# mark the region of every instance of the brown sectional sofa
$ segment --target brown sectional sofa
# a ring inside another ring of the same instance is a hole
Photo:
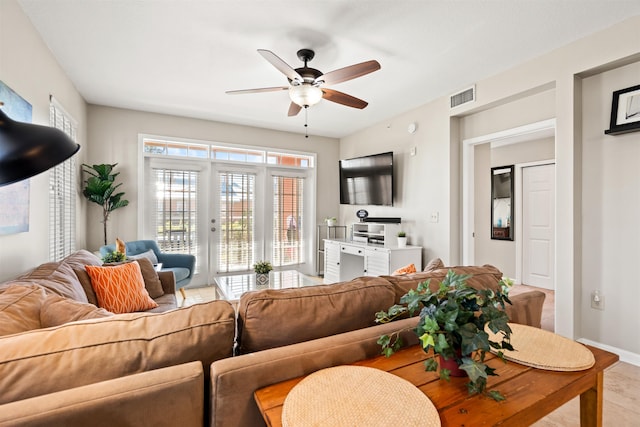
[[[89,425],[168,425],[255,426],[264,425],[253,399],[253,392],[258,388],[336,365],[352,363],[379,354],[378,336],[400,330],[407,344],[417,343],[415,336],[411,331],[416,319],[404,319],[384,325],[374,325],[375,312],[393,305],[407,288],[429,276],[430,271],[407,276],[365,277],[342,283],[294,289],[252,291],[242,295],[236,310],[228,301],[215,301],[157,313],[131,313],[69,322],[51,327],[28,321],[31,330],[0,337],[0,426]],[[71,292],[57,286],[78,286],[74,277],[63,279],[59,268],[54,268],[57,285],[47,283],[45,297],[70,298]],[[514,301],[514,310],[518,313],[529,310],[526,304],[541,308],[540,295],[533,295],[531,299]],[[38,281],[21,279],[0,285],[0,291],[12,283],[21,283],[29,294],[38,295]],[[481,286],[496,286],[500,273],[485,266],[477,275],[488,273]],[[88,252],[82,251],[58,264],[65,266],[85,260]],[[11,306],[0,304],[0,318]],[[439,281],[439,271],[433,271],[430,277]],[[536,322],[540,315],[535,313],[527,318]],[[240,355],[231,357],[234,344]],[[32,314],[38,309],[24,310]]]

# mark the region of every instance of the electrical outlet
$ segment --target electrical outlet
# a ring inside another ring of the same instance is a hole
[[[604,296],[600,292],[596,290],[591,293],[591,308],[600,310],[604,310],[604,305],[605,301]]]
[[[417,147],[415,146],[413,147],[411,147],[410,151],[410,155],[413,156],[415,156],[417,152]]]
[[[433,223],[438,223],[439,221],[439,213],[436,211],[431,213],[430,221]]]

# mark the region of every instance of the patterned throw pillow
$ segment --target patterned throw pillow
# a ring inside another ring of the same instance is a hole
[[[416,272],[416,268],[414,264],[412,263],[408,265],[400,268],[396,270],[391,274],[393,275],[398,275],[414,273]]]
[[[148,310],[159,306],[149,295],[145,287],[139,264],[132,262],[110,267],[84,266],[91,279],[91,284],[96,294],[98,302],[98,306],[114,313],[125,313]]]

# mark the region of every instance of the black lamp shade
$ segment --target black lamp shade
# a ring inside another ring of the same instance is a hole
[[[0,110],[0,186],[9,184],[29,178],[47,170],[69,158],[80,149],[80,145],[71,140],[65,133],[56,128],[14,121],[7,116],[4,112]]]

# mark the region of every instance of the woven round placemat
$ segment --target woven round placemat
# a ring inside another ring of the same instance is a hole
[[[283,405],[282,420],[283,427],[357,426],[380,427],[393,425],[429,427],[437,427],[441,425],[439,415],[431,400],[411,383],[392,374],[374,368],[355,366],[338,366],[321,370],[309,375],[294,387],[287,396]]]
[[[546,370],[561,371],[576,371],[588,369],[595,364],[595,359],[591,351],[583,345],[577,342],[548,331],[525,325],[508,323],[512,330],[511,341],[514,351],[503,350],[505,359],[524,365]],[[486,327],[486,331],[490,336],[491,341],[500,341],[499,337],[493,334]],[[493,348],[491,352],[498,353]]]

